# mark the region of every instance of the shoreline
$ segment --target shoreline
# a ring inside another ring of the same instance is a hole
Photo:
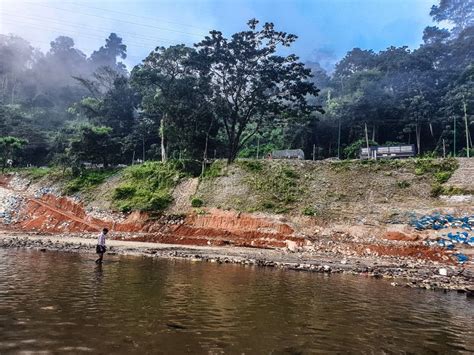
[[[110,239],[106,241],[108,249],[105,258],[109,255],[123,255],[179,259],[207,262],[222,263],[227,263],[265,267],[273,267],[290,270],[325,273],[341,273],[366,276],[390,281],[392,286],[398,286],[431,290],[456,291],[472,297],[474,292],[474,271],[458,266],[442,264],[438,262],[406,260],[402,263],[384,257],[353,257],[324,253],[317,253],[294,252],[278,249],[266,249],[234,247],[198,246],[115,240]],[[45,251],[74,252],[84,254],[95,254],[95,236],[91,235],[86,237],[83,233],[79,236],[49,235],[10,231],[0,231],[0,249],[16,249],[21,248]],[[445,269],[447,276],[440,275],[440,269]]]

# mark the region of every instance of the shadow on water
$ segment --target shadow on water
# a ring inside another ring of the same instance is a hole
[[[97,266],[89,256],[51,252],[0,250],[0,353],[23,351],[122,353],[283,353],[287,354],[364,352],[369,353],[474,353],[474,303],[459,295],[391,287],[387,282],[362,277],[305,273],[266,268],[194,263],[190,261],[111,256]]]

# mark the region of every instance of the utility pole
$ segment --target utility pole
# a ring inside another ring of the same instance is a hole
[[[337,154],[339,160],[340,158],[340,151],[341,135],[341,117],[339,117],[338,128],[338,141]]]
[[[160,127],[159,132],[160,130],[161,146],[161,160],[162,162],[166,162],[167,161],[167,157],[165,143],[165,127],[164,122],[166,115],[166,114],[161,118],[160,123]]]
[[[260,139],[260,135],[258,135],[257,138],[257,151],[256,158],[258,161],[259,157],[259,151]]]
[[[452,149],[454,149],[453,156],[456,157],[456,116],[454,116],[454,130],[453,135],[454,135],[453,139],[454,143],[453,144],[454,148]]]
[[[367,123],[365,123],[365,133],[367,149],[368,159],[371,159],[370,149],[369,145],[368,132]]]
[[[207,161],[208,142],[208,140],[209,134],[207,134],[206,137],[205,144],[205,148],[203,154],[203,158],[202,167],[201,176],[204,175],[205,170]]]
[[[443,158],[446,158],[446,149],[445,140],[444,137],[442,141],[443,145]]]
[[[313,145],[313,149],[312,156],[314,162],[315,160],[316,147],[314,143]]]
[[[463,100],[464,118],[465,122],[466,140],[466,148],[467,156],[468,158],[470,157],[470,153],[469,134],[469,129],[467,113],[467,108],[465,96],[463,94]]]

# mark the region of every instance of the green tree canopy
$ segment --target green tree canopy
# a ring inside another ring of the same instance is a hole
[[[19,138],[10,136],[0,137],[0,160],[2,169],[2,173],[9,163],[11,161],[16,157],[19,152],[27,143],[27,141]]]
[[[229,163],[233,161],[244,144],[259,131],[263,125],[274,122],[278,119],[287,119],[300,116],[308,116],[315,111],[322,111],[320,106],[309,104],[307,99],[311,96],[317,96],[319,91],[311,81],[311,71],[302,64],[295,55],[282,56],[275,54],[279,46],[288,47],[297,39],[295,35],[275,30],[273,23],[266,23],[258,29],[259,22],[254,19],[248,22],[248,30],[233,34],[230,39],[225,38],[221,32],[213,31],[202,41],[196,44],[202,75],[210,78],[211,88],[208,100],[216,117],[218,117],[225,131],[227,139],[227,158]]]

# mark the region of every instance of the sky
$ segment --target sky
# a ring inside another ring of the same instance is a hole
[[[273,22],[276,29],[298,35],[298,40],[289,50],[285,49],[281,54],[295,53],[304,61],[318,61],[328,69],[348,51],[355,47],[380,51],[392,45],[416,48],[422,41],[422,32],[425,27],[433,24],[429,15],[430,8],[438,0],[70,0],[0,0],[0,34],[12,33],[27,39],[35,47],[47,51],[51,40],[62,34],[74,38],[77,47],[87,54],[100,47],[110,32],[114,32],[121,36],[128,49],[127,66],[132,67],[140,62],[155,47],[182,43],[190,45],[199,41],[212,29],[221,30],[227,37],[238,31],[245,30],[247,21],[252,18],[265,22]]]

